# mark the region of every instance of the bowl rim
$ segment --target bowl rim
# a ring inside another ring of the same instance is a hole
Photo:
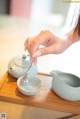
[[[19,77],[17,81],[17,85],[19,89],[24,91],[27,92],[34,92],[40,90],[42,86],[42,82],[40,78],[37,77],[37,78],[40,82],[41,84],[39,85],[41,86],[36,89],[29,90],[24,88],[20,87],[20,83],[21,79],[23,76],[22,76],[20,77]],[[36,77],[36,76],[35,75],[35,77]]]
[[[72,75],[72,76],[77,78],[80,79],[79,77],[72,73],[65,72],[58,70],[54,70],[52,71],[53,73],[53,78],[54,76],[54,72],[56,71],[60,73],[59,76],[61,74]],[[74,87],[69,85],[62,80],[61,79],[60,77],[59,79],[61,82],[62,83],[69,88],[76,90],[80,89],[80,87]],[[56,74],[58,74],[57,72]]]

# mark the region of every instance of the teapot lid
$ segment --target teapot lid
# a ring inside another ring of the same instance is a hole
[[[15,64],[16,65],[20,67],[27,68],[30,66],[30,59],[29,55],[25,55],[23,54],[22,56],[18,56],[13,59],[13,61]]]

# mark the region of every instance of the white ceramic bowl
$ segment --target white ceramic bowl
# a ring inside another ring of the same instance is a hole
[[[40,77],[36,77],[30,76],[28,77],[28,81],[31,87],[31,89],[28,84],[25,86],[24,87],[22,81],[23,83],[23,76],[21,76],[17,81],[18,90],[25,95],[32,96],[32,95],[36,95],[40,90],[42,86],[42,83],[40,79],[38,78]]]
[[[62,98],[70,101],[76,101],[80,100],[80,78],[74,75],[69,73],[65,73],[60,71],[52,71],[51,74],[53,75],[52,84],[52,90],[58,95]]]

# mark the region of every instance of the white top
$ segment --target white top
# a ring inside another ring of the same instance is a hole
[[[80,3],[78,3],[74,2],[76,3],[71,3],[68,13],[68,16],[67,14],[65,25],[62,31],[62,33],[66,33],[70,31],[74,28],[75,28],[78,22],[78,20],[80,12]]]
[[[78,19],[80,14],[80,3],[75,3],[73,15],[72,20],[71,27],[76,27],[77,23],[78,23]]]

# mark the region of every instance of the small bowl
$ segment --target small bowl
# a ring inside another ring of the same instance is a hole
[[[72,101],[76,101],[80,100],[80,78],[76,76],[73,74],[63,72],[55,70],[50,73],[53,75],[52,84],[52,89],[57,95],[66,100]]]
[[[23,76],[21,76],[17,81],[18,90],[25,95],[29,96],[36,95],[40,90],[42,86],[42,82],[41,81],[39,78],[39,77],[34,76],[36,77],[30,76],[28,76],[28,79],[26,80],[28,80],[31,87],[31,89],[28,84],[25,86],[24,86],[22,82],[23,82],[24,78],[23,80]]]

